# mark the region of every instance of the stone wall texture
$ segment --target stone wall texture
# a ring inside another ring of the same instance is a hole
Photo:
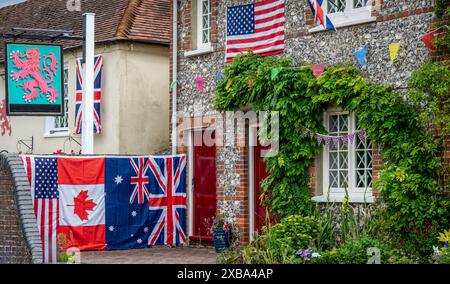
[[[430,53],[420,39],[421,35],[429,31],[433,26],[434,19],[433,10],[434,0],[372,0],[372,12],[373,22],[340,28],[335,31],[309,32],[312,23],[311,12],[305,0],[286,0],[286,46],[284,54],[277,56],[291,58],[296,65],[322,63],[326,65],[332,65],[354,61],[353,52],[364,46],[368,46],[367,64],[361,68],[362,73],[373,83],[386,84],[401,92],[407,87],[407,82],[411,74],[417,67],[430,58]],[[194,56],[185,56],[185,52],[191,51],[191,0],[179,0],[178,79],[178,97],[177,110],[189,117],[215,114],[212,103],[216,82],[217,73],[225,68],[226,7],[255,2],[248,0],[211,0],[213,10],[211,39],[213,52]],[[217,148],[217,186],[219,194],[218,211],[230,213],[241,226],[248,227],[248,191],[247,187],[248,148],[231,147]],[[391,65],[389,51],[389,44],[400,41],[401,47],[397,59]],[[205,78],[204,93],[199,95],[195,81],[199,75]],[[381,158],[377,149],[374,173],[378,172],[382,163]],[[312,175],[314,185],[314,174]],[[248,238],[248,233],[244,238]]]
[[[37,225],[34,214],[31,192],[23,166],[23,164],[18,155],[12,154],[0,154],[0,264],[21,264],[42,263],[42,246]]]

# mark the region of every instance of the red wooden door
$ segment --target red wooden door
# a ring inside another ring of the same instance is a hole
[[[194,175],[193,188],[193,235],[190,239],[212,240],[212,236],[208,232],[208,228],[207,221],[212,222],[212,218],[215,216],[216,210],[216,146],[209,147],[204,145],[202,146],[194,146],[193,177]]]
[[[261,203],[261,199],[260,199],[262,191],[261,190],[261,182],[269,175],[266,170],[266,166],[264,162],[264,158],[261,153],[268,149],[268,147],[264,147],[259,144],[253,148],[254,156],[254,162],[253,160],[254,166],[254,229],[260,233],[263,226],[266,225],[266,208]]]

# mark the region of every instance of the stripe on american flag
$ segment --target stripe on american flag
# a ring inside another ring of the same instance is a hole
[[[227,40],[226,61],[229,62],[236,56],[251,50],[256,54],[264,56],[283,53],[285,45],[285,2],[282,0],[264,0],[253,4],[253,16],[254,22],[252,31],[249,34],[248,32],[236,33],[236,29],[240,26],[248,24],[244,16],[237,19],[227,19],[228,30],[227,35]],[[227,9],[237,9],[244,8],[233,13],[247,13],[248,9],[244,9],[245,6],[235,6]],[[228,13],[228,17],[232,14]]]

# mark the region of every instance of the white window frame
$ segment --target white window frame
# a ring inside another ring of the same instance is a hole
[[[370,2],[367,6],[359,8],[353,8],[353,0],[346,0],[346,7],[344,12],[328,13],[328,0],[324,0],[322,6],[325,15],[327,15],[335,27],[336,28],[354,25],[368,23],[376,21],[376,17],[372,17],[371,13],[372,11],[372,0]],[[325,28],[321,24],[317,24],[319,25],[309,30],[309,32],[317,32],[325,30]]]
[[[56,117],[47,117],[46,120],[46,129],[44,137],[46,138],[69,137],[70,135],[69,116],[70,118],[69,101],[69,87],[68,89],[69,81],[69,65],[68,63],[64,63],[64,70],[63,72],[67,73],[67,82],[63,82],[64,105],[67,111],[64,115],[68,117],[67,118],[68,127],[61,128],[57,128],[55,127]]]
[[[373,192],[372,188],[360,188],[356,187],[356,137],[353,143],[348,143],[348,187],[349,201],[356,203],[370,203],[374,202]],[[323,189],[323,195],[314,197],[313,200],[320,202],[343,202],[345,195],[345,189],[330,189],[329,184],[329,146],[325,145],[323,150],[322,161],[323,165],[322,169]],[[355,133],[356,129],[356,117],[354,112],[343,111],[335,108],[332,108],[325,112],[323,117],[325,129],[329,129],[329,116],[334,115],[345,114],[349,115],[349,128],[348,130],[349,134]]]
[[[196,6],[196,27],[192,27],[196,29],[196,40],[195,44],[197,49],[190,51],[186,51],[185,54],[186,57],[204,54],[214,52],[211,43],[211,27],[212,25],[211,21],[212,9],[211,4],[211,0],[192,0],[192,4]],[[203,17],[208,15],[209,19],[209,35],[208,42],[203,43]],[[203,14],[203,2],[209,2],[209,14]]]

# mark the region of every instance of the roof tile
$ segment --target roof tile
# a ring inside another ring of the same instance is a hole
[[[67,0],[29,0],[25,2],[0,9],[0,33],[11,32],[12,27],[54,29],[73,30],[75,35],[82,36],[82,13],[91,12],[96,14],[96,41],[99,42],[113,40],[126,40],[150,42],[168,45],[170,41],[170,0],[81,0],[81,11],[69,11],[66,6]],[[58,41],[66,48],[76,47],[82,44],[76,41]],[[0,61],[3,61],[3,39],[0,37]]]

